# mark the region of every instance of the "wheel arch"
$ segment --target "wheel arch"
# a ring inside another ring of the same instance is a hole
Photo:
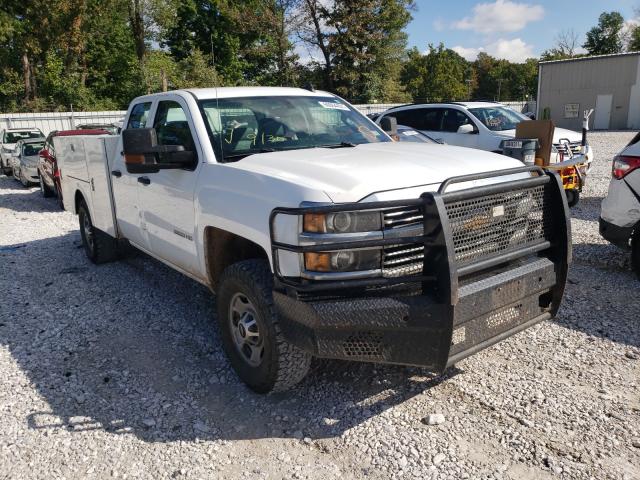
[[[244,260],[255,259],[263,259],[269,261],[269,257],[263,247],[257,243],[244,237],[216,227],[208,226],[204,230],[204,250],[206,270],[209,284],[212,290],[216,291],[219,285],[219,280],[222,273],[226,268],[233,264]]]

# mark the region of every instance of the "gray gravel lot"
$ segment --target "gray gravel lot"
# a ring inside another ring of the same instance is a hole
[[[255,395],[237,381],[223,353],[214,320],[215,299],[205,288],[144,255],[132,256],[120,262],[94,267],[82,252],[76,217],[57,209],[55,201],[42,198],[36,188],[26,189],[4,176],[0,181],[0,478],[305,478],[510,479],[639,479],[640,471],[640,284],[628,269],[628,256],[606,242],[598,234],[599,205],[609,183],[611,158],[632,136],[631,132],[591,133],[597,160],[580,204],[573,209],[574,261],[563,307],[557,319],[538,325],[464,361],[443,377],[433,378],[418,369],[338,362],[318,362],[310,376],[292,392],[268,396]]]

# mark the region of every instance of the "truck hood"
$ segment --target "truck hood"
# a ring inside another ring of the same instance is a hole
[[[560,139],[568,139],[571,143],[576,142],[581,142],[582,138],[582,133],[562,128],[556,127],[554,131],[553,143],[555,144],[559,143]],[[504,139],[514,138],[516,133],[515,129],[510,130],[506,130],[498,132],[494,132],[496,136],[506,138]]]
[[[523,164],[516,159],[475,149],[439,145],[389,142],[334,149],[322,148],[255,154],[229,165],[236,168],[298,184],[324,192],[336,203],[355,202],[375,193],[439,184],[450,177],[519,167]]]

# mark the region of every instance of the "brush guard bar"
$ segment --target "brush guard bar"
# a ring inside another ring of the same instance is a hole
[[[563,294],[571,257],[571,237],[569,211],[559,176],[533,166],[451,178],[442,183],[437,192],[425,192],[419,199],[274,209],[270,217],[275,302],[284,336],[294,345],[319,357],[416,365],[438,372],[466,357],[557,313]],[[385,210],[399,207],[418,208],[422,215],[423,235],[309,245],[293,245],[275,240],[274,228],[277,215],[297,215],[369,210]],[[326,280],[315,281],[281,275],[278,252],[305,253],[418,244],[425,247],[421,273],[393,278],[382,277],[336,281]],[[453,191],[446,191],[455,184],[525,173],[530,177]]]

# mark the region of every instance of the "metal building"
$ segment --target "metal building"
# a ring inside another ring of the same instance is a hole
[[[589,125],[594,129],[640,129],[640,52],[596,56],[554,61],[540,62],[537,102],[537,118],[551,118],[557,126],[574,130],[581,130],[583,111],[589,109],[595,109]]]

